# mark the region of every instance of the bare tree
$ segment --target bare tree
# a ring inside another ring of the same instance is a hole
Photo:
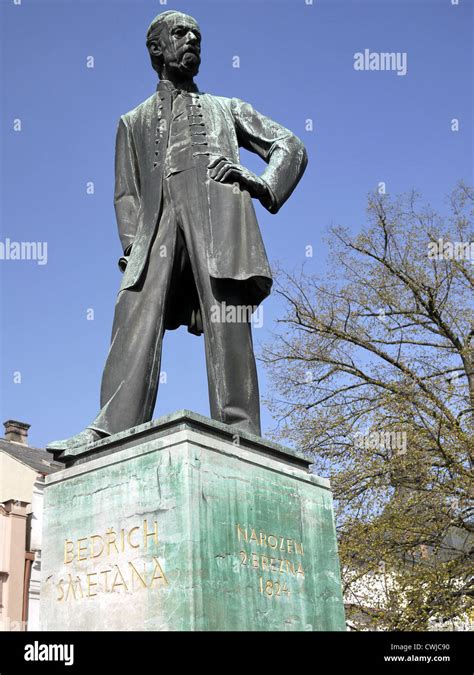
[[[290,441],[314,456],[315,470],[331,477],[335,497],[344,587],[349,609],[357,624],[378,628],[426,630],[433,620],[444,621],[467,613],[472,592],[469,549],[472,539],[472,465],[474,414],[474,240],[472,228],[473,189],[461,184],[451,194],[447,217],[421,206],[415,193],[395,199],[377,195],[369,197],[367,227],[356,237],[343,228],[331,229],[331,273],[323,280],[303,272],[278,275],[277,292],[284,298],[287,311],[271,344],[267,344],[263,356],[278,393],[269,404],[279,420],[278,438]]]

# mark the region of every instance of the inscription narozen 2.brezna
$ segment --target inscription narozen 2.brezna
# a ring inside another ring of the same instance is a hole
[[[273,579],[260,575],[258,582],[258,591],[268,597],[277,597],[290,596],[291,592],[288,588],[286,578],[304,579],[304,570],[301,560],[290,560],[287,556],[298,555],[304,557],[303,543],[280,535],[268,534],[262,530],[244,527],[237,523],[236,528],[237,539],[240,543],[244,542],[249,545],[253,545],[267,550],[265,553],[240,549],[240,566],[253,568],[258,571],[277,574],[279,579]],[[272,553],[268,554],[268,549],[283,554],[278,557]],[[279,577],[283,577],[281,582]]]

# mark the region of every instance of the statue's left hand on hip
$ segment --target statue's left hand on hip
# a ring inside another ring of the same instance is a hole
[[[266,200],[268,191],[268,187],[264,181],[258,176],[248,169],[237,163],[223,156],[213,159],[208,168],[210,178],[218,182],[225,183],[238,183],[243,190],[247,190],[251,196],[262,201]]]

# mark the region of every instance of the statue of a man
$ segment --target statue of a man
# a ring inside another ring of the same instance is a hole
[[[147,32],[147,45],[152,65],[160,77],[157,92],[119,120],[116,144],[115,210],[123,253],[118,264],[124,273],[116,304],[111,344],[102,379],[100,412],[86,430],[71,438],[49,444],[49,449],[59,451],[83,445],[151,420],[158,390],[163,331],[185,325],[196,335],[204,334],[211,415],[215,419],[260,436],[260,417],[258,384],[249,315],[269,293],[272,285],[271,273],[251,200],[256,197],[268,211],[275,214],[289,197],[306,169],[307,157],[303,144],[292,132],[256,111],[251,105],[236,98],[225,98],[200,92],[194,81],[200,66],[201,32],[195,19],[177,11],[165,11],[153,20]],[[255,152],[269,165],[260,177],[239,164],[239,147]]]

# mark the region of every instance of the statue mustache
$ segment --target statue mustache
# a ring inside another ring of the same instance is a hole
[[[196,48],[192,47],[184,47],[181,53],[182,57],[183,56],[188,53],[190,53],[200,58],[200,50]]]

